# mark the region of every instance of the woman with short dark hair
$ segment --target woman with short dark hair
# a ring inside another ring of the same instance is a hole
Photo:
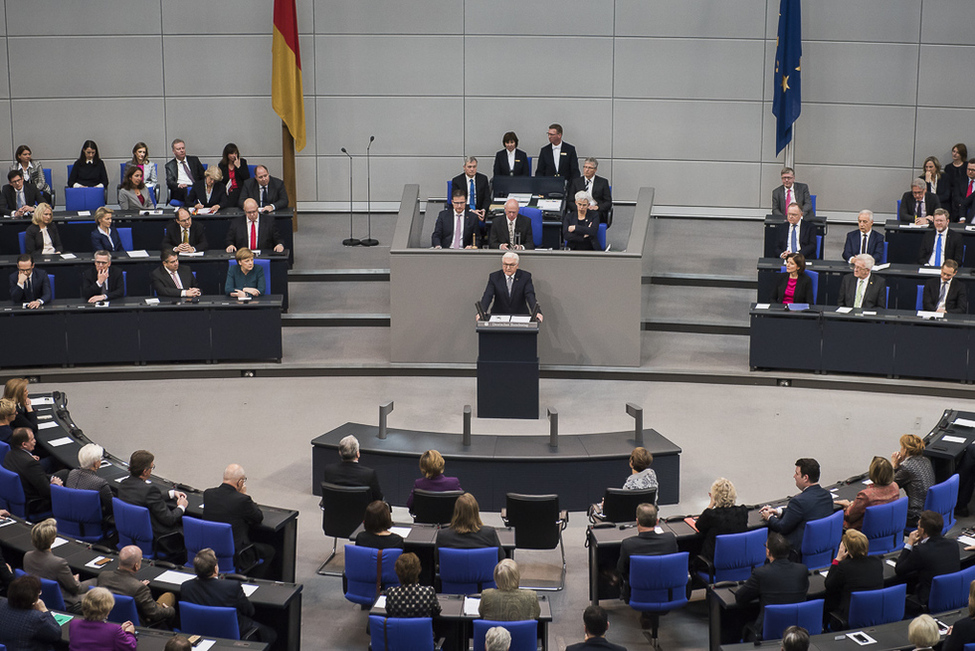
[[[376,500],[368,505],[364,515],[364,530],[356,535],[355,545],[377,549],[396,548],[403,548],[404,541],[401,536],[390,531],[392,521],[389,507],[384,501]]]
[[[493,176],[530,176],[529,163],[527,153],[517,148],[518,138],[514,131],[508,131],[502,136],[503,149],[496,153],[493,170]]]
[[[387,588],[386,593],[386,612],[388,617],[431,617],[439,614],[441,609],[435,590],[432,586],[422,586],[417,583],[421,569],[421,564],[419,559],[415,554],[408,552],[403,554],[397,559],[394,568],[401,585]]]
[[[61,628],[40,598],[41,584],[37,577],[26,575],[13,580],[8,589],[6,601],[0,601],[0,644],[4,644],[9,651],[46,651],[55,643],[61,641]]]
[[[815,303],[812,286],[812,279],[805,271],[806,265],[804,255],[794,253],[787,256],[785,263],[786,269],[785,273],[780,274],[773,298],[773,303],[781,303],[785,304],[800,303],[811,304]]]

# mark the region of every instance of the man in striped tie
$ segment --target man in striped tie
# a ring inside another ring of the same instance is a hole
[[[796,182],[794,170],[789,167],[784,167],[779,175],[783,184],[772,191],[772,215],[785,216],[788,208],[792,203],[796,203],[800,206],[803,217],[810,217],[814,216],[811,197],[807,184]]]

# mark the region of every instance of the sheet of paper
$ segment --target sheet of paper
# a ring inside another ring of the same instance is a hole
[[[256,584],[252,584],[242,583],[241,586],[245,596],[249,598],[253,593],[257,591],[260,586]]]
[[[942,441],[949,443],[956,443],[963,444],[967,442],[967,438],[946,435],[942,437]]]
[[[823,578],[826,578],[828,575],[828,571],[826,570],[822,570],[821,569],[820,574]]]
[[[62,545],[67,543],[69,541],[66,539],[61,537],[57,537],[51,546],[53,548],[51,549],[56,548]]]
[[[878,312],[874,311],[863,311],[861,314],[864,316],[876,316]]]
[[[61,253],[61,258],[66,260],[77,259],[76,255],[72,253],[63,253],[62,255]]]
[[[868,479],[867,479],[862,482],[863,485],[871,485],[873,484],[872,480]]]
[[[975,545],[975,538],[968,536],[962,535],[957,538],[958,541],[966,546],[970,546]]]
[[[480,598],[467,596],[464,601],[463,612],[464,616],[479,617],[479,610]]]
[[[507,200],[514,199],[522,206],[526,205],[531,202],[532,195],[529,193],[511,193],[507,196]]]
[[[529,316],[511,315],[511,323],[531,323],[531,317]]]
[[[943,319],[945,315],[942,312],[919,310],[916,315],[921,318],[930,319]]]
[[[386,595],[380,595],[375,602],[374,607],[375,608],[385,609],[386,599]]]
[[[889,560],[886,560],[886,563],[892,567],[896,567],[896,564],[895,560],[891,559],[887,559]]]
[[[47,429],[57,427],[60,425],[55,421],[51,420],[38,424],[38,429]]]
[[[759,310],[767,310],[771,307],[771,303],[759,303],[757,304],[756,304],[754,309]]]
[[[890,263],[884,263],[882,264],[878,264],[873,267],[873,271],[880,271],[885,270],[890,267]]]
[[[657,534],[663,534],[664,532],[662,528],[663,527],[657,526],[654,528],[654,532]]]
[[[537,201],[537,206],[540,210],[547,211],[558,211],[561,205],[561,201],[556,199],[546,199]]]
[[[73,443],[73,438],[65,436],[48,442],[48,446],[57,447],[68,444]]]
[[[131,251],[127,251],[127,255],[131,258],[149,258],[148,251],[144,250],[133,250]]]
[[[156,577],[157,581],[174,585],[180,585],[186,581],[194,578],[194,575],[171,570],[167,570]]]
[[[845,314],[851,313],[853,308],[849,307],[840,307],[836,309],[836,313]]]
[[[2,527],[10,525],[15,523],[16,521],[11,518],[2,518],[4,519],[0,519],[0,527]]]
[[[399,535],[406,540],[412,530],[412,527],[400,527],[394,526],[390,528],[391,533]]]
[[[197,251],[195,252],[180,252],[177,254],[181,257],[203,257],[206,253],[202,251]]]
[[[975,428],[975,420],[968,419],[962,418],[956,418],[953,422],[953,424],[958,426],[970,428]]]
[[[52,414],[42,414],[44,415],[39,415],[38,414],[37,419],[42,421],[45,420],[50,420],[54,417],[53,416]]]
[[[85,566],[94,569],[99,569],[102,567],[97,563],[103,560],[108,557],[99,555],[92,559],[92,560],[85,564]]]
[[[216,640],[207,639],[201,641],[194,647],[195,651],[207,651],[216,644]]]
[[[936,267],[919,267],[917,273],[923,275],[940,275],[940,268]]]
[[[510,322],[510,315],[493,315],[489,318],[491,323],[506,323]]]
[[[86,211],[78,211],[76,216],[83,217],[91,216],[91,211],[84,210]]]
[[[975,231],[975,225],[967,225],[965,228],[966,231]]]
[[[43,397],[32,397],[31,400],[32,406],[53,405],[54,401],[52,396],[45,396]]]
[[[876,640],[867,634],[861,631],[858,631],[856,637],[851,638],[850,634],[846,634],[848,639],[853,639],[858,645],[863,646],[865,645],[876,644]]]

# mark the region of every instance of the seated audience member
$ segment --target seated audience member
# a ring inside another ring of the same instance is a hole
[[[795,603],[805,601],[809,586],[808,569],[804,564],[793,562],[789,558],[792,547],[787,539],[774,531],[770,531],[766,545],[767,553],[767,564],[755,568],[745,583],[739,588],[735,595],[736,602],[741,608],[758,598],[760,606],[758,615],[754,625],[755,629],[761,632],[765,606],[771,605]]]
[[[636,508],[637,535],[624,539],[620,547],[620,555],[617,565],[617,571],[621,580],[621,595],[625,602],[629,603],[630,590],[629,586],[630,570],[630,557],[635,556],[662,555],[678,552],[676,535],[669,531],[657,533],[655,529],[658,521],[658,513],[656,505],[643,503]]]
[[[245,596],[239,581],[219,577],[219,569],[216,556],[212,549],[206,548],[196,554],[193,560],[193,566],[196,577],[183,583],[181,589],[181,600],[203,606],[236,608],[239,628],[242,639],[252,628],[257,630],[257,639],[272,648],[277,637],[273,629],[252,619],[255,611],[253,605]]]
[[[937,195],[927,191],[924,179],[916,177],[912,182],[911,189],[902,196],[897,219],[904,222],[911,222],[919,224],[925,224],[930,223],[931,217],[937,209],[942,208]]]
[[[106,168],[99,156],[97,144],[91,140],[86,140],[83,144],[80,155],[73,165],[68,180],[68,187],[72,188],[91,187],[108,187],[109,180]]]
[[[113,494],[106,480],[96,474],[101,464],[104,453],[103,447],[93,443],[88,443],[81,448],[78,453],[79,468],[70,470],[64,480],[64,486],[73,489],[97,491],[99,494],[104,524],[110,522],[112,515],[112,502]]]
[[[78,574],[72,574],[67,560],[53,553],[52,546],[57,537],[57,521],[53,518],[48,518],[34,525],[31,530],[31,540],[34,550],[28,552],[24,555],[23,570],[32,576],[57,582],[66,606],[70,612],[79,612],[82,595],[96,582],[94,578],[81,583]]]
[[[937,196],[941,206],[947,209],[951,204],[951,190],[950,179],[945,176],[942,172],[941,164],[936,156],[929,156],[923,161],[921,178],[925,180],[927,192],[933,193]]]
[[[491,273],[481,300],[482,311],[494,314],[506,314],[529,315],[538,307],[531,275],[528,271],[519,271],[519,256],[511,250],[502,255],[502,269]],[[535,316],[540,323],[543,319],[543,315],[538,311]]]
[[[400,555],[395,564],[394,568],[400,584],[386,589],[386,613],[388,617],[433,617],[440,614],[441,609],[434,586],[420,586],[418,581],[421,570],[421,562],[414,553],[408,552]]]
[[[805,273],[805,257],[801,254],[790,254],[785,261],[786,272],[779,275],[779,279],[773,297],[773,302],[786,304],[797,303],[804,303],[811,304],[815,303],[815,297],[813,293],[812,278]]]
[[[625,647],[611,643],[604,638],[609,628],[608,615],[604,609],[598,606],[588,605],[583,613],[584,631],[584,642],[573,644],[566,647],[566,651],[592,651],[596,650],[609,651],[626,651]]]
[[[246,210],[245,203],[248,199],[255,201],[260,213],[267,213],[288,208],[289,202],[287,191],[282,180],[270,176],[268,169],[262,165],[256,165],[254,177],[243,182],[238,199],[238,206]]]
[[[787,221],[779,225],[775,251],[777,256],[784,259],[791,254],[801,254],[806,258],[814,258],[816,253],[816,226],[809,220],[803,220],[801,210],[798,204],[793,204],[788,207],[786,215]]]
[[[697,519],[695,524],[697,529],[705,537],[702,547],[701,555],[710,561],[714,558],[716,539],[718,535],[741,533],[747,531],[748,517],[748,508],[744,505],[735,505],[737,495],[734,485],[728,480],[724,478],[718,478],[712,485],[709,493],[710,503]]]
[[[810,644],[810,637],[808,632],[805,628],[793,625],[785,629],[782,640],[781,651],[808,651]]]
[[[65,252],[56,224],[53,220],[53,210],[48,203],[39,203],[33,213],[31,219],[32,223],[28,226],[25,232],[25,253],[30,254],[51,255]]]
[[[427,450],[420,456],[419,465],[423,477],[415,480],[413,488],[407,500],[407,508],[412,510],[414,491],[418,489],[429,491],[444,491],[463,490],[458,479],[454,477],[444,476],[445,461],[442,455],[436,450]]]
[[[918,264],[929,266],[940,267],[946,260],[953,260],[961,266],[963,255],[963,249],[962,236],[948,229],[948,212],[943,209],[936,209],[933,214],[934,231],[928,231],[923,237],[918,256]]]
[[[975,215],[975,159],[971,159],[967,163],[964,179],[958,181],[958,185],[953,186],[953,201],[958,212],[958,221],[962,223],[967,222],[971,223]]]
[[[926,445],[921,438],[912,434],[905,434],[899,438],[900,449],[891,455],[891,463],[895,471],[894,480],[906,493],[909,499],[908,513],[906,526],[910,528],[916,525],[924,504],[928,490],[935,483],[933,468],[930,460],[922,454]]]
[[[520,589],[520,572],[516,562],[511,559],[505,558],[496,565],[493,573],[496,589],[490,588],[483,590],[479,606],[479,614],[481,618],[496,621],[520,621],[539,618],[540,610],[537,593],[533,590],[525,589]]]
[[[851,261],[855,270],[851,273],[843,276],[837,301],[837,305],[841,307],[864,308],[886,308],[886,286],[883,278],[872,273],[875,260],[870,254],[857,254]]]
[[[493,176],[530,176],[528,157],[525,152],[517,148],[518,142],[517,135],[512,130],[503,134],[503,149],[496,153],[493,170]]]
[[[495,626],[487,630],[485,635],[484,646],[485,651],[509,651],[511,643],[511,635],[503,626]]]
[[[632,451],[628,461],[630,472],[622,486],[622,490],[641,490],[658,489],[658,483],[655,472],[650,467],[653,461],[653,455],[644,447],[637,447]],[[596,504],[592,505],[589,510],[590,518],[594,520],[603,520],[603,500]],[[654,503],[658,502],[655,495]]]
[[[10,287],[9,291],[12,304],[17,305],[26,304],[29,309],[36,309],[51,302],[51,291],[50,280],[46,272],[35,268],[31,254],[22,254],[17,259],[17,271],[10,274]]]
[[[73,618],[69,624],[69,651],[91,651],[96,649],[114,651],[135,651],[138,645],[133,622],[129,621],[120,624],[106,621],[116,601],[111,592],[106,589],[96,587],[85,594],[80,605],[83,618]]]
[[[16,151],[15,161],[10,167],[10,171],[17,170],[21,171],[26,182],[34,186],[37,190],[41,192],[43,201],[49,204],[53,204],[53,200],[52,189],[47,183],[43,170],[43,165],[40,161],[32,160],[32,153],[30,148],[26,145],[19,145]]]
[[[606,178],[596,175],[598,160],[592,157],[584,159],[582,176],[569,180],[567,196],[575,197],[578,202],[578,192],[585,192],[589,201],[589,209],[593,216],[598,218],[597,223],[609,223],[610,212],[613,204],[609,182]]]
[[[137,166],[128,165],[125,169],[122,183],[118,198],[121,210],[134,210],[155,209],[155,204],[144,181],[144,171]]]
[[[142,556],[141,548],[136,545],[129,545],[120,549],[118,557],[118,568],[101,571],[97,578],[97,586],[108,589],[115,594],[128,596],[133,598],[141,621],[144,626],[153,626],[157,625],[168,626],[174,619],[176,598],[172,592],[164,592],[157,600],[153,599],[148,585],[138,578],[137,574],[141,568]]]
[[[62,629],[41,599],[41,583],[37,577],[28,575],[15,578],[8,588],[7,599],[0,601],[0,643],[12,651],[44,651],[62,640]]]
[[[483,524],[479,515],[479,506],[474,496],[469,493],[464,493],[455,502],[452,519],[449,528],[442,528],[438,530],[436,538],[436,548],[445,548],[473,549],[493,547],[497,548],[499,560],[503,558],[504,554],[496,530],[492,527]]]
[[[210,209],[210,214],[214,214],[230,205],[225,187],[222,182],[222,174],[220,168],[210,167],[204,173],[204,183],[197,183],[189,192],[187,203],[194,206],[195,210]]]
[[[194,648],[187,638],[178,634],[168,640],[164,648],[164,651],[190,651]]]
[[[82,276],[82,282],[81,297],[91,303],[116,300],[125,297],[125,288],[122,271],[117,268],[112,268],[112,261],[111,254],[104,250],[99,250],[93,256],[94,262],[93,266],[86,269]]]
[[[801,492],[790,499],[786,507],[773,508],[767,504],[761,508],[761,516],[767,521],[769,530],[784,535],[796,551],[800,550],[806,522],[830,516],[833,512],[833,502],[830,492],[822,488],[819,484],[821,470],[818,462],[811,458],[801,458],[796,461],[794,475],[795,485]]]
[[[127,165],[139,167],[143,172],[143,180],[148,188],[158,188],[157,164],[149,160],[147,145],[143,142],[137,142],[132,149],[133,156]],[[156,197],[158,202],[160,198],[157,189]]]
[[[43,201],[42,193],[29,183],[25,183],[23,173],[18,170],[12,170],[7,174],[8,182],[0,191],[4,203],[3,210],[4,216],[20,218],[30,214],[34,211],[35,206]]]
[[[932,649],[937,645],[940,640],[940,630],[936,621],[930,615],[922,614],[910,622],[908,629],[908,641],[915,646],[915,651],[924,651]]]
[[[226,251],[233,253],[239,248],[247,247],[253,250],[265,250],[273,248],[274,252],[284,252],[284,244],[273,218],[268,216],[262,217],[256,200],[249,198],[244,198],[242,205],[245,215],[234,218],[231,222],[226,237]]]
[[[33,454],[36,443],[34,432],[28,428],[20,427],[14,430],[10,440],[10,450],[4,458],[2,463],[3,467],[19,476],[22,484],[29,511],[35,513],[51,510],[51,497],[50,484],[64,485],[62,480],[55,476],[51,476],[46,473],[37,456]]]
[[[340,440],[338,450],[341,459],[339,463],[331,464],[325,467],[322,480],[326,482],[342,486],[370,486],[370,501],[383,501],[383,496],[376,471],[359,463],[360,453],[359,443],[356,437],[351,434]]]
[[[171,142],[171,147],[174,157],[165,164],[166,180],[170,202],[175,201],[186,202],[189,188],[202,179],[204,175],[204,169],[198,157],[186,155],[186,144],[182,139],[176,138]]]
[[[451,208],[439,212],[431,238],[431,246],[437,249],[444,248],[458,249],[465,248],[480,248],[487,230],[484,219],[466,208],[466,194],[461,190],[452,191]]]
[[[863,523],[866,508],[871,506],[889,503],[900,498],[900,488],[894,480],[894,471],[890,462],[885,457],[874,457],[869,467],[868,477],[872,483],[859,492],[854,501],[846,500],[834,500],[835,504],[845,509],[844,516],[844,528],[860,529]]]
[[[895,569],[897,577],[908,582],[908,590],[922,607],[927,605],[933,577],[960,571],[960,547],[956,541],[944,538],[942,534],[944,522],[940,513],[934,511],[926,510],[920,514],[916,530],[911,532],[896,562]]]
[[[130,475],[118,483],[118,498],[127,503],[147,508],[149,512],[153,533],[160,550],[166,555],[177,556],[184,553],[182,535],[169,535],[180,532],[180,522],[188,504],[185,493],[171,489],[164,495],[156,484],[149,482],[154,465],[154,455],[146,450],[137,450],[130,456],[129,469]],[[174,501],[176,506],[170,506]]]
[[[563,141],[563,128],[559,123],[554,123],[549,126],[547,133],[549,144],[541,148],[540,152],[536,160],[536,177],[559,177],[571,180],[579,176],[578,157],[574,146]]]
[[[162,244],[161,249],[171,248],[177,253],[190,253],[198,251],[205,251],[208,247],[204,226],[201,222],[194,223],[190,212],[185,207],[181,207],[177,210],[175,220],[167,224]]]
[[[575,210],[567,213],[563,220],[562,237],[570,250],[602,250],[598,239],[599,223],[599,215],[597,210],[591,209],[589,197],[585,191],[575,192]]]
[[[403,549],[404,539],[398,534],[391,532],[392,520],[389,506],[384,502],[377,500],[368,505],[364,514],[363,525],[364,530],[357,534],[355,541],[355,545],[377,549],[398,548]]]
[[[955,621],[949,629],[947,636],[942,645],[941,651],[963,651],[965,645],[975,643],[975,580],[969,585],[969,591],[967,615]]]
[[[164,249],[161,253],[162,265],[152,271],[151,276],[152,287],[159,297],[184,297],[193,298],[201,295],[196,279],[188,265],[181,266],[177,255],[172,249]]]
[[[953,279],[957,273],[959,265],[951,259],[945,261],[941,267],[940,278],[932,278],[926,281],[922,294],[922,309],[926,311],[933,311],[952,314],[967,314],[968,309],[967,291],[964,282],[954,282]]]
[[[266,281],[263,267],[255,264],[253,252],[247,247],[236,249],[235,258],[238,264],[229,266],[225,286],[225,294],[240,298],[261,296],[267,293]]]
[[[114,253],[122,252],[124,249],[117,229],[112,229],[113,215],[113,210],[104,206],[96,210],[94,218],[96,227],[91,233],[90,237],[93,251],[104,250]]]
[[[250,178],[249,167],[246,160],[241,157],[236,144],[228,143],[224,148],[218,167],[225,182],[225,191],[228,198],[227,206],[238,206],[241,187],[246,180]]]
[[[884,569],[882,556],[868,556],[869,542],[865,535],[859,531],[851,528],[844,532],[837,554],[830,567],[825,582],[825,599],[824,614],[827,620],[831,612],[837,612],[844,620],[848,619],[851,592],[883,589],[884,585]]]
[[[807,184],[796,182],[794,170],[789,167],[784,167],[779,175],[783,184],[772,190],[772,214],[778,216],[785,215],[789,206],[794,203],[798,204],[803,217],[813,217],[812,200]]]
[[[858,229],[849,232],[846,238],[842,258],[852,264],[854,256],[858,254],[869,254],[877,261],[883,260],[884,242],[884,235],[873,230],[873,213],[869,210],[862,210],[858,215]]]
[[[961,208],[961,203],[964,198],[971,193],[968,189],[972,183],[967,172],[968,164],[967,160],[968,156],[967,148],[964,143],[957,143],[951,150],[952,161],[944,167],[944,175],[947,179],[951,188],[952,199],[950,208],[952,221],[965,222],[965,215]]]
[[[7,398],[2,398],[0,401],[0,440],[9,446],[10,439],[12,435],[13,431],[11,424],[17,416],[17,405],[15,401]]]
[[[480,219],[484,219],[492,198],[488,178],[483,174],[477,172],[477,158],[470,156],[464,159],[463,172],[451,180],[451,195],[460,190],[464,192],[467,198],[467,209],[477,215]]]
[[[263,513],[261,509],[247,493],[247,478],[243,468],[238,464],[231,464],[224,470],[222,483],[216,487],[204,491],[204,520],[231,524],[234,541],[235,561],[241,566],[248,566],[260,561],[248,574],[260,578],[266,575],[271,561],[275,555],[275,548],[268,544],[250,541],[250,531],[263,522]]]
[[[504,219],[498,218],[493,219],[489,235],[489,248],[505,250],[531,250],[535,248],[533,239],[531,218],[519,214],[519,203],[513,198],[507,200],[504,205]]]
[[[38,429],[37,422],[37,415],[32,406],[29,396],[29,380],[26,378],[19,378],[15,377],[10,379],[5,383],[3,397],[14,401],[17,408],[17,415],[10,425],[14,429],[25,427],[30,429],[36,433]]]

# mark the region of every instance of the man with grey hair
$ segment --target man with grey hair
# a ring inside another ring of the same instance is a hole
[[[598,168],[598,161],[593,157],[589,157],[584,160],[582,176],[572,179],[569,183],[568,197],[574,197],[578,191],[585,191],[590,201],[590,210],[597,211],[601,222],[610,225],[611,221],[612,195],[608,180],[595,174]],[[569,203],[565,209],[572,212],[575,208]]]
[[[101,465],[104,451],[102,447],[92,442],[83,446],[78,453],[79,468],[70,470],[63,479],[65,487],[73,489],[92,490],[99,493],[103,519],[103,524],[107,526],[106,533],[111,527],[110,519],[113,513],[112,504],[113,495],[109,485],[106,480],[96,474]]]
[[[637,555],[644,556],[669,554],[678,552],[676,536],[672,532],[656,531],[658,512],[656,505],[649,503],[640,503],[636,509],[637,535],[623,540],[620,549],[620,555],[617,566],[622,583],[622,596],[625,602],[629,602],[629,586],[630,558]]]
[[[252,528],[261,524],[263,520],[263,512],[247,493],[247,478],[244,469],[239,464],[229,464],[223,474],[223,481],[219,486],[205,490],[203,494],[204,507],[204,520],[231,524],[235,551],[234,559],[236,567],[250,576],[261,578],[266,576],[275,553],[274,547],[264,543],[252,542],[249,535]]]
[[[872,274],[872,269],[875,264],[874,258],[868,254],[860,254],[853,257],[853,273],[845,275],[842,279],[837,304],[841,307],[862,308],[869,309],[886,307],[886,291],[885,282],[882,277]]]
[[[488,179],[485,175],[477,172],[477,158],[468,155],[464,160],[463,173],[453,178],[451,182],[452,194],[459,189],[467,195],[467,209],[474,213],[481,219],[485,219],[486,211],[491,202],[491,194]]]
[[[912,222],[918,224],[927,224],[931,222],[931,217],[937,209],[941,208],[940,201],[936,194],[927,191],[926,181],[922,178],[915,178],[912,182],[910,191],[904,193],[901,200],[897,218],[903,222]]]
[[[797,626],[789,626],[783,633],[781,651],[808,651],[810,643],[810,637],[808,632],[805,628]]]
[[[383,496],[376,471],[360,464],[359,441],[352,434],[340,439],[338,449],[341,459],[340,463],[330,464],[324,468],[323,481],[342,486],[370,486],[370,501],[383,500]]]
[[[509,251],[502,256],[502,269],[491,273],[484,293],[481,300],[482,311],[494,314],[519,315],[530,315],[537,305],[531,274],[526,271],[519,270],[519,255]],[[539,322],[544,320],[540,312],[536,315]]]
[[[504,218],[497,218],[493,219],[489,235],[489,248],[504,250],[522,250],[535,249],[531,219],[519,213],[519,203],[515,198],[509,198],[504,205]]]
[[[858,254],[870,254],[877,261],[882,260],[884,247],[884,236],[880,233],[873,230],[873,213],[869,210],[861,210],[858,215],[858,228],[849,232],[847,235],[842,256],[843,260],[853,263],[853,258]]]
[[[115,594],[128,596],[134,599],[142,625],[149,626],[160,624],[168,625],[175,617],[175,595],[170,592],[163,593],[157,600],[153,600],[147,581],[140,580],[136,575],[141,568],[142,550],[136,545],[128,545],[121,549],[118,556],[118,568],[105,570],[98,574],[97,586],[106,588]]]
[[[511,643],[511,637],[509,632],[504,628],[500,626],[489,628],[485,636],[485,651],[508,651]]]

